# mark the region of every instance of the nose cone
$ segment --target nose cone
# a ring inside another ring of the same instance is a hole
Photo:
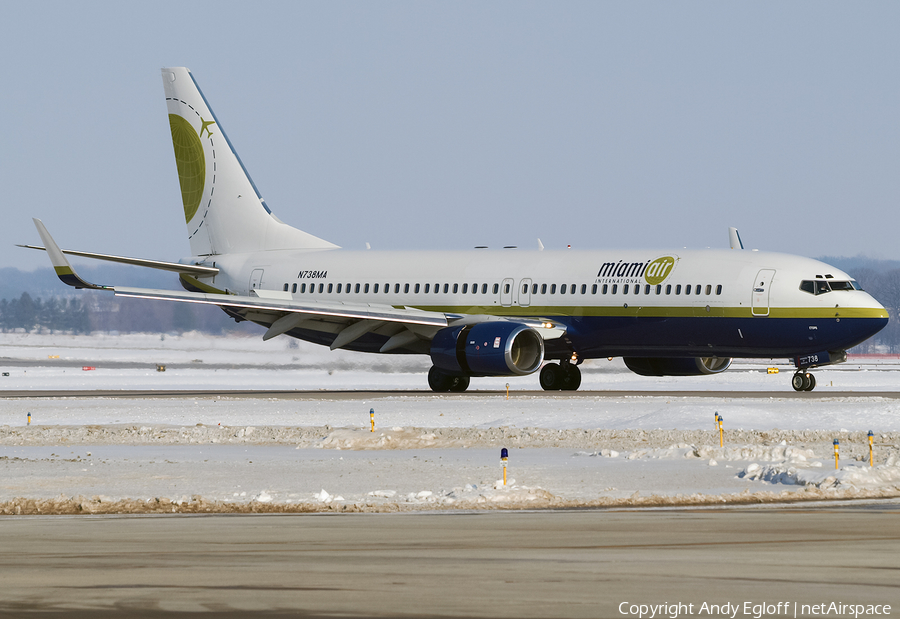
[[[860,291],[854,299],[854,308],[842,308],[838,307],[836,313],[850,316],[853,327],[854,345],[858,344],[873,336],[886,327],[889,321],[889,313],[886,308],[868,293]]]

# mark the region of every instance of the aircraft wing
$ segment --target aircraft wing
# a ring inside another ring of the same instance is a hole
[[[253,290],[250,296],[228,294],[139,288],[93,284],[81,278],[72,267],[41,221],[35,218],[35,224],[56,272],[61,281],[72,287],[112,291],[116,296],[195,303],[219,306],[235,318],[249,320],[269,327],[262,339],[267,340],[299,327],[334,334],[331,349],[343,347],[370,332],[376,331],[389,338],[380,351],[414,347],[418,343],[430,341],[437,331],[451,324],[463,324],[476,321],[503,319],[491,316],[464,316],[382,304],[359,304],[307,299],[297,300],[289,292],[262,290]],[[539,331],[544,339],[555,339],[564,334],[566,328],[536,319],[516,318],[516,322],[524,323]],[[85,252],[77,253],[91,257],[98,256]],[[140,259],[131,259],[133,264],[138,264]],[[190,274],[182,272],[182,276],[190,278]]]

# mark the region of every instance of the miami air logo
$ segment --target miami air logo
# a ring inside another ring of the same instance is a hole
[[[656,259],[648,263],[644,272],[644,276],[647,283],[651,285],[657,285],[664,281],[672,271],[676,261],[674,257],[665,256]]]
[[[206,165],[203,147],[197,132],[186,119],[177,114],[169,114],[169,119],[186,221],[190,222],[198,210],[202,199],[205,183]],[[209,131],[208,125],[213,123],[207,123],[201,119],[202,125],[201,134],[204,130]]]
[[[669,276],[677,262],[677,258],[670,256],[665,256],[643,262],[631,262],[620,260],[616,262],[608,262],[602,264],[597,276],[598,280],[604,281],[625,283],[630,282],[639,283],[639,278],[643,277],[646,282],[651,285],[656,285],[661,283]]]

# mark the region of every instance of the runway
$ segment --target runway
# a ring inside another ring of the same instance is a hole
[[[895,503],[859,507],[638,511],[491,512],[487,513],[270,516],[52,517],[4,518],[0,533],[0,615],[41,617],[64,611],[67,617],[153,617],[190,611],[214,613],[218,616],[303,617],[626,617],[631,604],[690,603],[696,616],[702,604],[789,603],[898,604],[897,553],[900,548],[900,514]]]
[[[506,396],[506,391],[488,390],[469,391],[461,393],[434,393],[429,390],[269,390],[265,389],[239,390],[220,389],[214,390],[179,389],[150,390],[0,390],[0,399],[77,398],[81,399],[100,398],[220,398],[224,397],[292,400],[303,401],[336,400],[375,400],[400,397],[434,397],[451,401]],[[676,398],[741,399],[784,399],[813,400],[847,398],[869,398],[900,399],[900,391],[844,391],[796,392],[789,389],[778,391],[702,391],[668,390],[664,391],[606,390],[557,392],[553,391],[510,391],[509,398],[585,399],[644,397]]]

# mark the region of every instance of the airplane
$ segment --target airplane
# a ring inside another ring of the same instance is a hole
[[[284,223],[269,209],[188,68],[161,69],[191,255],[174,263],[59,248],[40,219],[34,221],[44,246],[23,246],[46,250],[60,280],[73,287],[113,292],[116,296],[215,305],[237,321],[249,321],[265,328],[264,341],[283,334],[325,346],[372,353],[429,355],[432,362],[427,381],[433,392],[465,392],[472,377],[529,375],[538,372],[543,390],[576,390],[582,381],[579,366],[587,359],[622,357],[629,370],[644,376],[687,376],[716,374],[727,370],[734,358],[790,358],[797,369],[790,382],[796,391],[811,391],[817,385],[811,369],[847,360],[846,350],[874,335],[888,323],[888,312],[849,275],[816,259],[744,249],[736,229],[730,229],[730,250],[543,250],[527,251],[516,249],[453,251],[350,251]],[[184,292],[92,284],[78,276],[67,259],[66,254],[177,272]]]

